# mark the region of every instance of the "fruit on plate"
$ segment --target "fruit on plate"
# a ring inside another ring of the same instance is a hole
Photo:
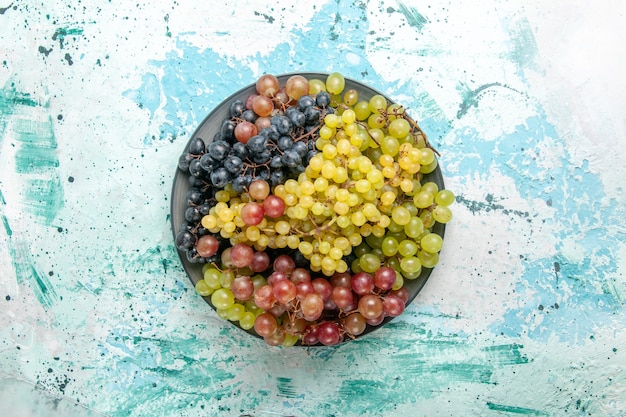
[[[437,152],[431,147],[424,132],[402,106],[377,93],[365,98],[357,89],[347,87],[344,75],[334,72],[323,79],[292,75],[281,85],[279,78],[270,74],[259,77],[251,94],[228,102],[228,116],[220,121],[218,133],[212,138],[192,137],[179,159],[178,168],[190,181],[184,200],[184,223],[176,230],[175,244],[188,262],[202,268],[202,277],[194,284],[198,293],[209,300],[219,316],[263,338],[269,345],[334,345],[358,336],[403,312],[411,296],[406,284],[437,264],[443,244],[443,227],[452,217],[453,193],[428,176],[438,169]]]

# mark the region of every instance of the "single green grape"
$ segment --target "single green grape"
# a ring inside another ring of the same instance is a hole
[[[252,312],[248,311],[244,313],[243,313],[239,321],[239,324],[242,329],[247,330],[253,328],[255,320],[256,320],[256,315]]]
[[[421,238],[420,245],[423,251],[431,253],[436,253],[440,251],[442,247],[443,243],[443,239],[438,234],[434,233],[429,233]]]
[[[396,119],[391,121],[391,122],[388,126],[388,133],[392,136],[398,139],[405,138],[409,134],[411,127],[409,123],[406,119],[400,118],[396,118]]]
[[[380,266],[380,258],[372,253],[367,253],[369,254],[365,254],[359,258],[359,264],[363,272],[374,273]]]
[[[384,255],[390,257],[395,255],[398,251],[398,241],[393,237],[389,236],[385,236],[382,242],[382,244],[381,248]]]
[[[438,192],[435,197],[435,203],[439,205],[440,206],[448,206],[452,204],[455,200],[455,196],[453,192],[449,190],[443,189]]]
[[[412,256],[416,254],[417,253],[419,248],[417,244],[414,240],[406,239],[401,241],[398,245],[398,252],[401,256],[406,257]]]
[[[444,224],[449,222],[452,218],[453,217],[452,212],[449,207],[445,206],[436,206],[432,211],[432,216],[434,220],[440,223]]]
[[[439,257],[438,253],[431,253],[424,251],[419,251],[418,253],[418,257],[423,266],[427,268],[432,268],[438,263]]]
[[[225,288],[222,288],[215,290],[211,296],[211,302],[213,306],[217,309],[227,309],[231,307],[234,303],[234,295],[229,289]]]
[[[213,288],[209,287],[204,279],[201,279],[196,282],[195,287],[196,292],[200,295],[204,297],[208,296],[212,294],[214,290]]]
[[[401,272],[404,274],[413,274],[418,272],[421,270],[422,264],[419,258],[414,256],[407,257],[403,257],[400,263]]]
[[[331,94],[337,95],[342,93],[345,87],[345,79],[342,73],[334,72],[329,74],[326,80],[326,87],[327,91]]]

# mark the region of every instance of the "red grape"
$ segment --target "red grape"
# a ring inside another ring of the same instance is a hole
[[[230,256],[232,264],[236,267],[241,268],[248,266],[252,262],[254,255],[254,249],[243,243],[239,243],[231,247]]]
[[[283,215],[285,210],[285,205],[284,201],[280,197],[273,195],[269,195],[263,202],[263,208],[267,216],[274,219],[279,217]]]
[[[196,249],[199,255],[203,257],[210,257],[216,254],[219,248],[219,241],[214,237],[210,235],[205,235],[198,239],[196,246]]]
[[[309,90],[309,84],[308,80],[304,77],[300,75],[294,75],[287,80],[285,84],[285,90],[287,94],[290,98],[294,100],[298,100],[302,96],[308,94]]]
[[[284,87],[280,88],[274,97],[274,101],[280,105],[281,104],[287,104],[291,100],[287,94]]]
[[[277,322],[275,317],[268,313],[263,313],[256,317],[254,324],[254,329],[258,335],[265,338],[273,334],[276,330],[278,326]]]
[[[320,277],[321,278],[316,278],[311,281],[316,293],[320,295],[325,302],[330,299],[333,289],[332,285],[325,279]]]
[[[260,179],[254,181],[250,184],[248,188],[248,192],[251,197],[256,200],[263,200],[268,197],[270,191],[270,187],[267,181]]]
[[[396,274],[395,270],[389,267],[380,267],[374,274],[374,283],[376,287],[384,291],[390,290],[395,282],[396,280]]]
[[[222,253],[220,257],[221,262],[224,267],[227,268],[231,268],[235,267],[235,266],[232,261],[231,256],[232,247],[227,247]]]
[[[354,300],[353,295],[351,288],[338,286],[333,288],[332,294],[331,296],[333,301],[338,308],[345,310],[351,306]]]
[[[351,286],[351,280],[352,278],[349,272],[338,273],[338,272],[331,277],[330,282],[333,287],[345,287],[350,288]]]
[[[254,123],[258,130],[259,132],[263,129],[271,126],[271,117],[267,116],[263,117],[258,117]]]
[[[256,90],[258,94],[263,95],[269,97],[273,97],[277,93],[280,88],[280,83],[276,76],[269,74],[265,74],[257,79],[256,86]]]
[[[301,340],[303,345],[314,345],[318,343],[319,341],[318,337],[319,331],[318,326],[312,325],[306,328],[302,334]]]
[[[297,294],[297,298],[300,299],[304,298],[306,295],[311,294],[316,294],[315,289],[311,283],[312,282],[301,282],[297,284],[296,283]]]
[[[248,202],[242,207],[241,212],[241,218],[247,226],[254,226],[259,224],[263,221],[265,213],[262,205],[258,203],[254,202]]]
[[[252,94],[247,97],[245,103],[245,108],[248,109],[252,109],[252,104],[254,100],[258,95],[259,94]]]
[[[242,143],[247,143],[249,139],[253,136],[257,135],[258,129],[256,125],[250,122],[246,121],[241,121],[243,122],[238,123],[234,131],[234,135],[237,140]]]
[[[286,255],[279,255],[274,261],[273,267],[275,271],[279,272],[283,272],[290,275],[295,268],[295,262],[290,256]]]
[[[329,346],[339,344],[342,340],[339,326],[335,322],[326,321],[328,322],[323,322],[318,325],[318,335],[319,342],[325,345]]]
[[[366,319],[367,324],[371,325],[372,326],[376,326],[380,325],[383,321],[385,317],[384,313],[382,314],[380,314],[380,316],[370,319]]]
[[[383,313],[383,303],[378,295],[369,294],[363,296],[359,301],[358,306],[359,312],[367,319],[371,319],[375,318],[379,316]]]
[[[230,288],[232,292],[236,299],[241,301],[245,301],[249,300],[252,296],[254,292],[254,284],[249,276],[240,276],[235,278],[231,284]]]
[[[407,289],[405,287],[401,287],[401,288],[397,290],[393,290],[388,293],[391,294],[398,296],[399,297],[400,297],[405,304],[407,303],[409,297],[409,293]]]
[[[354,336],[358,336],[358,335],[362,334],[366,327],[367,323],[364,317],[358,312],[354,312],[348,316],[343,319],[343,325],[346,332]]]
[[[275,300],[272,289],[272,286],[268,285],[264,285],[257,289],[254,293],[254,303],[260,308],[266,311],[272,308],[275,303]]]
[[[281,345],[284,341],[286,337],[286,333],[283,327],[277,327],[277,329],[270,335],[266,337],[264,337],[264,340],[268,345],[273,346],[277,346]]]
[[[297,290],[295,284],[289,280],[282,280],[272,285],[272,290],[275,300],[284,305],[295,299],[297,294]]]
[[[281,304],[275,303],[270,309],[266,311],[271,314],[275,317],[280,317],[287,311],[286,307]]]
[[[286,273],[280,271],[276,271],[269,275],[267,279],[267,283],[270,285],[274,285],[280,281],[287,280],[288,280],[288,277]]]
[[[310,282],[311,280],[311,276],[308,270],[304,268],[296,268],[291,272],[290,276],[290,280],[296,284],[298,284],[302,282]]]
[[[255,113],[261,117],[270,116],[273,110],[274,110],[274,106],[272,100],[266,96],[258,95],[252,101],[252,109]]]
[[[385,316],[396,317],[403,313],[405,308],[405,304],[403,300],[399,297],[395,295],[390,294],[385,296],[383,300],[383,308]]]
[[[266,252],[262,251],[255,251],[253,257],[253,258],[249,266],[252,272],[262,272],[269,268],[271,261],[269,256]]]
[[[361,295],[365,295],[371,293],[374,289],[375,286],[373,277],[368,273],[364,272],[360,272],[353,275],[351,283],[352,289],[356,294]]]
[[[321,316],[323,312],[324,308],[324,302],[321,297],[317,294],[313,293],[307,295],[302,299],[300,304],[305,320],[310,321],[314,321],[318,320]]]

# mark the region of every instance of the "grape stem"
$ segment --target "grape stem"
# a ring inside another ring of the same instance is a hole
[[[431,149],[437,156],[441,156],[437,149],[432,146],[428,140],[426,133],[422,130],[418,123],[409,116],[407,115],[403,115],[404,118],[416,129],[417,129],[418,133],[421,134],[424,139],[426,147]]]

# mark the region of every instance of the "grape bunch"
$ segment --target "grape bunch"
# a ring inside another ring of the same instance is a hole
[[[437,168],[436,152],[417,123],[409,117],[403,107],[378,94],[363,99],[355,89],[345,89],[345,80],[340,73],[331,73],[325,81],[296,75],[289,77],[283,87],[274,75],[264,75],[257,80],[255,95],[230,103],[229,115],[211,142],[193,137],[179,160],[179,169],[189,176],[190,187],[185,199],[185,221],[175,237],[177,247],[191,263],[201,263],[203,276],[196,284],[197,293],[209,299],[218,315],[263,338],[269,345],[336,345],[402,313],[410,296],[404,282],[418,278],[424,269],[436,266],[444,239],[433,229],[437,223],[444,224],[451,220],[454,194],[423,178]]]

